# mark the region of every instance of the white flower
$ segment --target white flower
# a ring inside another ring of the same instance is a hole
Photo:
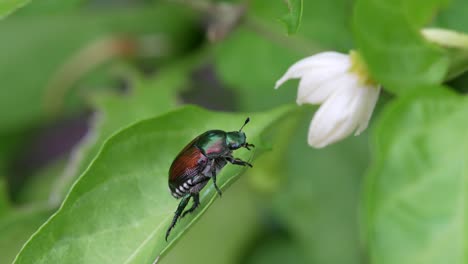
[[[315,114],[309,127],[308,140],[309,145],[317,148],[321,148],[338,141],[353,133],[357,136],[366,129],[379,95],[380,87],[369,78],[365,65],[357,53],[352,51],[349,55],[333,52],[324,52],[303,59],[292,65],[282,77],[276,82],[275,90],[289,79],[300,78],[297,100],[298,106],[305,103],[312,104],[322,104]]]

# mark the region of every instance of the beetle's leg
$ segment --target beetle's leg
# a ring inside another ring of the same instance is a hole
[[[181,218],[183,218],[186,214],[191,213],[200,205],[199,196],[199,194],[198,193],[194,193],[193,195],[192,193],[193,200],[193,204],[191,208],[182,213]]]
[[[216,178],[216,171],[215,169],[212,173],[212,177],[211,177],[213,181],[213,184],[217,192],[220,197],[222,196],[222,193],[220,189],[217,185]]]
[[[226,159],[226,160],[231,163],[235,165],[245,166],[254,167],[248,162],[244,161],[240,159],[229,156],[228,156],[224,158]]]
[[[182,212],[185,208],[190,200],[191,194],[188,194],[184,196],[178,206],[171,224],[166,233],[165,239],[167,242],[167,239],[173,227],[174,227]]]
[[[256,147],[254,146],[256,145],[247,143],[243,146],[247,149],[250,150],[250,147]]]

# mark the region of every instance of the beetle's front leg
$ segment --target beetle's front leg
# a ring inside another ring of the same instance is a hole
[[[174,227],[182,212],[185,208],[190,200],[191,194],[188,194],[184,196],[178,206],[171,224],[166,233],[165,239],[167,242],[167,239],[173,227]]]
[[[251,150],[250,147],[255,147],[255,145],[253,144],[245,143],[244,147],[249,150]]]
[[[229,156],[228,156],[224,158],[226,159],[226,160],[232,164],[236,165],[245,166],[254,167],[248,162],[244,161],[240,159]]]

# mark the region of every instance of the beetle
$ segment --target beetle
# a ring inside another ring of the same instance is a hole
[[[239,131],[234,131],[228,132],[221,130],[210,130],[205,132],[194,139],[183,148],[173,161],[169,171],[168,185],[172,195],[176,198],[181,200],[178,206],[172,221],[166,233],[166,241],[172,229],[179,218],[183,218],[186,214],[191,213],[200,205],[199,197],[199,193],[206,185],[211,178],[214,186],[220,197],[222,193],[217,185],[216,176],[220,171],[228,162],[235,165],[246,166],[253,167],[250,163],[232,156],[233,151],[243,147],[249,150],[255,145],[247,143],[245,134],[242,130],[246,124],[251,120],[247,118]],[[193,197],[193,204],[191,208],[183,212],[189,201]]]

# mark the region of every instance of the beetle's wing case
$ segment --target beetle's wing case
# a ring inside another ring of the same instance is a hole
[[[183,150],[176,158],[173,162],[170,168],[169,173],[169,181],[170,185],[176,185],[182,184],[191,178],[199,174],[206,166],[208,159],[202,152],[202,151],[195,146],[192,146]]]
[[[169,187],[172,193],[175,198],[179,198],[188,193],[192,186],[192,184],[200,174],[201,171],[207,166],[208,162],[208,158],[204,154],[201,149],[196,146],[196,143],[203,134],[194,139],[188,144],[184,148],[177,156],[174,160],[169,170]]]

